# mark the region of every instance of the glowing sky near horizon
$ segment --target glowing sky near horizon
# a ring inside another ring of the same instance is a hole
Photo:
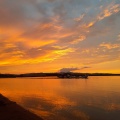
[[[78,72],[103,72],[120,73],[120,0],[0,0],[0,73],[18,73],[41,72],[55,72],[62,68],[69,67],[75,67],[80,68],[86,66],[89,68],[82,70],[78,70]]]

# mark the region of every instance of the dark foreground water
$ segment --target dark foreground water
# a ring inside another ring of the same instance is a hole
[[[42,117],[46,120],[120,120],[120,77],[116,76],[108,77],[96,76],[98,77],[89,77],[89,79],[68,79],[46,78],[42,79],[40,78],[16,78],[0,79],[0,93],[12,100],[17,102],[19,104],[33,112]]]

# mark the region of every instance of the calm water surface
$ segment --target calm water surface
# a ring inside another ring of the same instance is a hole
[[[120,120],[120,77],[116,76],[104,77],[99,76],[101,77],[96,76],[98,77],[89,77],[89,79],[68,79],[46,78],[43,79],[39,78],[14,78],[0,79],[0,93],[12,100],[23,106],[24,108],[28,109],[36,114],[41,116],[42,117],[46,120]]]

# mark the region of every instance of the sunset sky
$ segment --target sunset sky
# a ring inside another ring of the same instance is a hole
[[[0,73],[20,73],[43,72],[56,72],[63,68],[68,68],[73,67],[78,68],[77,72],[87,72],[120,73],[120,0],[0,0]],[[83,69],[79,69],[87,66],[89,68]]]

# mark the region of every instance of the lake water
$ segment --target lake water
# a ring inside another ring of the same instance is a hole
[[[22,106],[27,109],[42,117],[46,120],[120,120],[120,77],[118,76],[107,76],[109,77],[103,76],[105,77],[101,76],[94,77],[96,76],[91,76],[87,79],[68,79],[46,78],[6,78],[1,78],[0,81],[0,93],[12,100],[15,101]]]

